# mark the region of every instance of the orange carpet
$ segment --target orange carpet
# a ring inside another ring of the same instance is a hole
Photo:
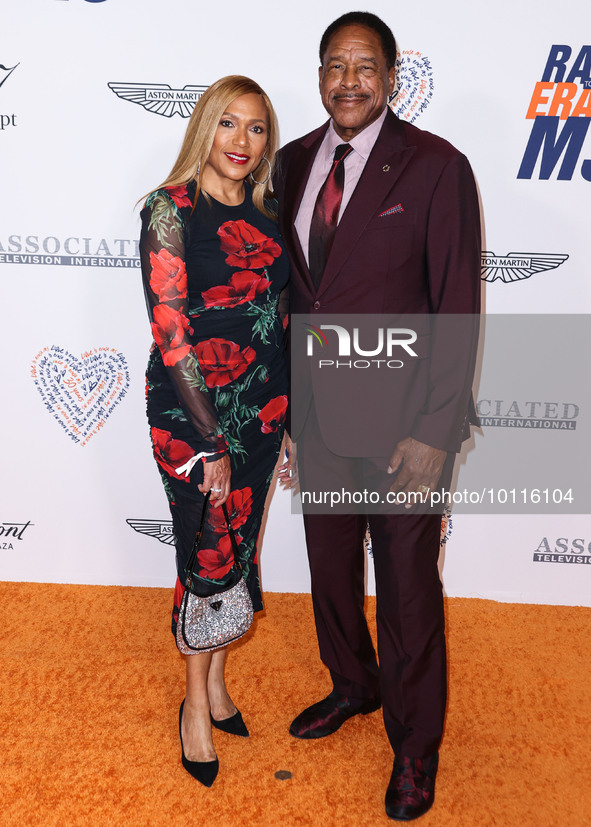
[[[168,629],[171,590],[155,589],[0,583],[2,638],[0,654],[0,720],[2,744],[0,776],[0,825],[200,825],[228,827],[255,825],[342,825],[346,827],[391,824],[382,807],[392,759],[379,712],[348,721],[337,734],[314,743],[292,739],[286,731],[292,716],[330,690],[326,673],[318,661],[310,599],[307,595],[266,594],[266,610],[244,641],[235,647],[228,660],[228,685],[251,731],[251,739],[241,739],[216,731],[213,736],[220,759],[220,775],[211,789],[203,788],[181,768],[177,724],[185,671]],[[591,783],[588,776],[591,715],[588,642],[591,630],[591,609],[508,604],[472,599],[448,599],[449,707],[434,808],[418,822],[425,827],[480,827],[484,825],[574,826],[591,824]],[[283,769],[292,775],[283,781],[274,774]],[[373,599],[368,600],[368,615],[373,616]]]

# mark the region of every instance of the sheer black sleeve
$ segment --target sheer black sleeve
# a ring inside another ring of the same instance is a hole
[[[167,191],[159,190],[149,196],[141,215],[142,225],[140,240],[141,269],[148,312],[155,343],[158,347],[181,406],[203,444],[202,450],[215,459],[227,452],[227,444],[219,425],[214,404],[201,373],[191,341],[192,328],[188,311],[187,278],[185,259],[185,231],[180,209]]]

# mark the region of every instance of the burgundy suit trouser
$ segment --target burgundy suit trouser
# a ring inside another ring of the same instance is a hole
[[[442,586],[438,568],[440,545],[441,516],[436,514],[304,514],[304,521],[311,576],[313,605],[321,659],[329,669],[336,690],[350,698],[381,699],[386,732],[395,753],[412,757],[423,757],[437,751],[442,735],[446,702],[446,651]],[[310,466],[322,467],[323,483],[332,477],[335,490],[358,485],[358,459],[337,456],[326,448],[312,406],[304,433],[298,440],[298,457],[302,490],[305,491]],[[365,559],[363,539],[369,521],[376,584],[378,664],[364,613],[365,585]],[[450,455],[441,478],[450,479],[454,457]],[[390,486],[394,477],[384,478],[384,484]]]

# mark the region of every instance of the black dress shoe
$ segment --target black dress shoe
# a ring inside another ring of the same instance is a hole
[[[385,800],[386,814],[392,819],[402,821],[409,821],[418,818],[428,811],[433,804],[435,781],[438,763],[438,752],[424,758],[395,757],[392,774],[388,787]]]
[[[235,714],[227,719],[217,720],[210,714],[211,724],[218,729],[227,733],[243,737],[249,737],[249,732],[243,720],[241,713],[237,710]]]
[[[345,721],[357,714],[368,714],[378,709],[381,705],[379,700],[349,698],[333,690],[325,699],[307,708],[295,718],[290,727],[289,731],[292,736],[303,739],[315,739],[324,737],[336,732]]]
[[[219,761],[217,758],[212,761],[201,762],[188,760],[185,755],[182,737],[182,720],[184,704],[184,699],[180,706],[179,715],[179,730],[182,752],[182,765],[191,776],[207,787],[211,787],[218,773],[219,767]]]

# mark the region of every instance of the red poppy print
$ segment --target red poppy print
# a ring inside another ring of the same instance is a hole
[[[231,382],[243,374],[256,358],[255,350],[248,345],[242,351],[237,343],[223,339],[213,338],[196,344],[195,350],[204,380],[208,388],[223,386]]]
[[[197,556],[197,560],[201,568],[198,572],[199,576],[211,579],[221,579],[232,569],[234,562],[234,554],[229,533],[220,538],[218,543],[215,549],[199,549]],[[240,543],[242,538],[236,534],[236,542]]]
[[[150,261],[152,269],[150,276],[150,287],[160,302],[168,302],[187,297],[187,277],[185,263],[181,258],[174,256],[165,248],[161,248],[158,253],[150,252]]]
[[[168,194],[179,208],[186,207],[193,207],[192,202],[187,193],[187,187],[183,185],[184,186],[171,187],[165,188]]]
[[[251,512],[252,506],[252,490],[249,486],[245,488],[231,491],[226,503],[226,507],[232,528],[236,531],[239,528],[246,522]],[[227,525],[221,508],[211,508],[208,514],[208,521],[213,530],[217,534],[227,534]]]
[[[288,402],[287,395],[282,395],[272,399],[259,411],[258,418],[262,420],[261,431],[266,434],[276,432],[279,426],[284,420]]]
[[[281,247],[273,239],[266,236],[257,229],[240,218],[236,221],[228,221],[221,225],[217,232],[221,240],[221,249],[228,254],[225,260],[229,266],[250,269],[254,269],[266,267],[272,264],[274,259],[281,255]]]
[[[191,345],[186,341],[185,334],[194,332],[189,324],[188,318],[178,311],[166,304],[159,304],[154,307],[153,314],[154,320],[151,325],[154,339],[160,350],[165,365],[172,366],[187,356],[191,349]]]
[[[248,270],[243,270],[233,274],[227,285],[217,286],[210,288],[202,293],[206,308],[217,307],[232,308],[244,303],[253,301],[257,295],[263,293],[271,285],[271,281]]]
[[[185,442],[181,440],[173,438],[172,434],[168,431],[154,427],[151,427],[151,435],[155,459],[159,464],[170,476],[188,483],[189,479],[183,475],[178,474],[175,469],[184,465],[195,455],[195,450]]]

